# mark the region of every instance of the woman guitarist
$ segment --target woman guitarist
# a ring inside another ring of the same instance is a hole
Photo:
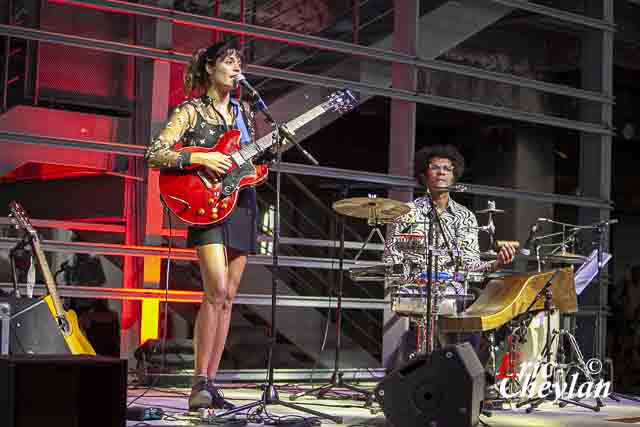
[[[249,187],[241,190],[236,208],[225,221],[211,226],[201,227],[189,227],[186,246],[195,247],[198,257],[205,295],[195,322],[194,335],[195,370],[189,402],[190,411],[205,408],[230,409],[234,406],[226,400],[214,385],[215,379],[229,330],[232,305],[247,262],[247,254],[256,253],[257,239],[256,219],[257,215],[255,188]],[[176,151],[178,141],[184,146],[213,147],[221,136],[230,129],[238,129],[241,133],[241,145],[248,144],[254,140],[253,112],[247,104],[230,96],[237,86],[233,78],[243,70],[243,59],[241,53],[230,43],[219,43],[195,52],[184,79],[184,90],[187,97],[198,91],[205,94],[188,99],[176,108],[164,127],[150,145],[145,156],[149,167],[182,169],[190,165],[204,165],[217,174],[224,174],[231,166],[230,157],[218,152],[192,153]]]

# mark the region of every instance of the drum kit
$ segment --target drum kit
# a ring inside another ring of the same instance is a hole
[[[459,251],[429,247],[427,237],[422,234],[404,233],[390,236],[395,249],[403,254],[422,255],[421,262],[414,256],[404,256],[402,263],[363,267],[353,266],[348,273],[354,282],[379,282],[385,284],[385,293],[389,298],[391,311],[400,316],[407,317],[417,325],[418,338],[416,355],[432,352],[437,330],[440,334],[482,332],[490,350],[490,362],[488,369],[496,377],[500,367],[496,363],[499,352],[508,352],[512,356],[531,338],[530,323],[537,314],[548,316],[550,312],[569,314],[578,311],[573,272],[574,266],[584,263],[587,257],[573,253],[577,233],[583,228],[545,219],[538,219],[562,228],[561,232],[533,237],[535,253],[528,256],[517,255],[537,264],[537,271],[526,273],[479,273],[460,269],[453,272],[429,268],[428,257],[455,257],[463,265]],[[366,220],[372,230],[356,257],[356,262],[375,233],[385,242],[381,227],[411,211],[405,202],[371,196],[345,199],[335,202],[332,209],[343,215]],[[481,259],[496,259],[498,249],[507,242],[495,240],[494,215],[505,213],[489,200],[487,208],[475,213],[488,215],[487,225],[478,227],[478,231],[488,233],[491,250],[481,253]],[[537,340],[537,347],[533,347],[531,358],[539,356],[545,343],[549,346],[550,336]],[[518,248],[519,242],[508,242],[513,247]],[[560,238],[559,244],[548,242]],[[556,333],[569,334],[565,330]]]

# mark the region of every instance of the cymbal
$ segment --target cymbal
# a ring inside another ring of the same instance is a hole
[[[373,216],[380,220],[392,220],[409,212],[410,208],[404,202],[400,202],[392,199],[372,197],[356,197],[354,198],[349,198],[337,201],[331,206],[335,211],[344,215],[358,218],[369,219]]]
[[[550,255],[543,255],[541,258],[543,262],[555,263],[560,264],[582,264],[586,262],[588,258],[585,256],[577,254],[566,252]]]

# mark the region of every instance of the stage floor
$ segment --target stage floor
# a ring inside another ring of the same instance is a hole
[[[605,406],[598,412],[571,405],[562,409],[551,403],[545,403],[532,413],[527,415],[524,408],[493,411],[491,417],[482,416],[482,420],[491,427],[530,427],[534,426],[555,427],[574,427],[609,426],[640,425],[640,403],[624,399],[618,402],[608,398],[604,400]],[[142,426],[225,425],[234,425],[210,418],[208,422],[201,419],[200,414],[187,412],[187,398],[189,390],[180,388],[148,388],[131,388],[128,392],[130,406],[160,407],[168,417],[164,420],[152,421],[127,421],[127,427],[138,425]],[[364,407],[364,400],[355,399],[345,390],[336,390],[321,400],[311,397],[300,398],[292,402],[313,410],[343,417],[343,426],[387,426],[384,415],[377,404],[373,406],[375,413]],[[220,387],[226,398],[238,406],[258,400],[262,392],[253,384],[233,384]],[[312,415],[297,412],[284,406],[268,405],[267,410],[272,417],[285,416],[291,420],[298,414],[308,418]],[[308,389],[309,385],[295,385],[290,384],[277,386],[280,399],[290,402],[289,396],[296,391]],[[336,425],[330,421],[322,420],[322,426]],[[249,422],[247,426],[258,426],[264,424],[257,422]],[[239,419],[246,419],[246,413],[235,415]],[[412,426],[394,426],[398,427],[414,427]],[[367,384],[359,385],[366,388]]]

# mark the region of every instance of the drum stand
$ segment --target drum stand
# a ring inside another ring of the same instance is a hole
[[[546,342],[541,354],[540,359],[545,361],[546,366],[551,366],[551,350],[557,336],[570,336],[570,343],[578,356],[579,362],[583,365],[578,365],[579,369],[584,368],[584,372],[588,375],[588,370],[574,337],[568,332],[561,329],[560,331],[551,331],[551,312],[553,311],[551,306],[552,294],[550,286],[560,270],[557,270],[540,291],[530,306],[528,307],[527,312],[535,305],[540,296],[544,296],[544,311],[546,315],[547,327]],[[556,395],[554,387],[551,392],[543,398],[532,398],[515,404],[517,408],[530,404],[531,406],[526,409],[526,413],[530,413],[545,401],[558,402],[564,406],[571,404],[598,412],[600,409],[601,405],[594,406],[586,404],[574,399],[566,399]],[[547,378],[553,385],[553,381],[558,375],[558,369],[557,364],[549,374]],[[535,383],[540,372],[540,365],[537,366],[530,379],[530,383]],[[565,365],[559,365],[562,366],[560,373],[562,376]],[[561,363],[564,363],[564,353],[561,357]],[[562,343],[559,343],[559,350]]]
[[[514,325],[515,319],[507,324],[508,331],[507,340],[507,353],[506,353],[508,364],[505,370],[506,378],[503,380],[508,382],[507,386],[507,390],[510,396],[522,390],[522,386],[519,381],[515,370],[515,358],[516,351],[514,339],[519,342],[523,342],[527,338],[517,335],[517,331],[523,326],[518,325]],[[488,336],[489,343],[491,347],[491,368],[494,374],[495,383],[489,388],[499,394],[498,378],[497,376],[498,370],[496,366],[496,355],[495,332],[491,331]],[[503,403],[512,404],[514,398],[509,398],[499,397],[494,399],[487,399],[493,403]],[[522,322],[525,326],[530,323],[531,317],[527,320]],[[502,365],[499,370],[502,372]],[[496,409],[492,407],[488,409]]]

